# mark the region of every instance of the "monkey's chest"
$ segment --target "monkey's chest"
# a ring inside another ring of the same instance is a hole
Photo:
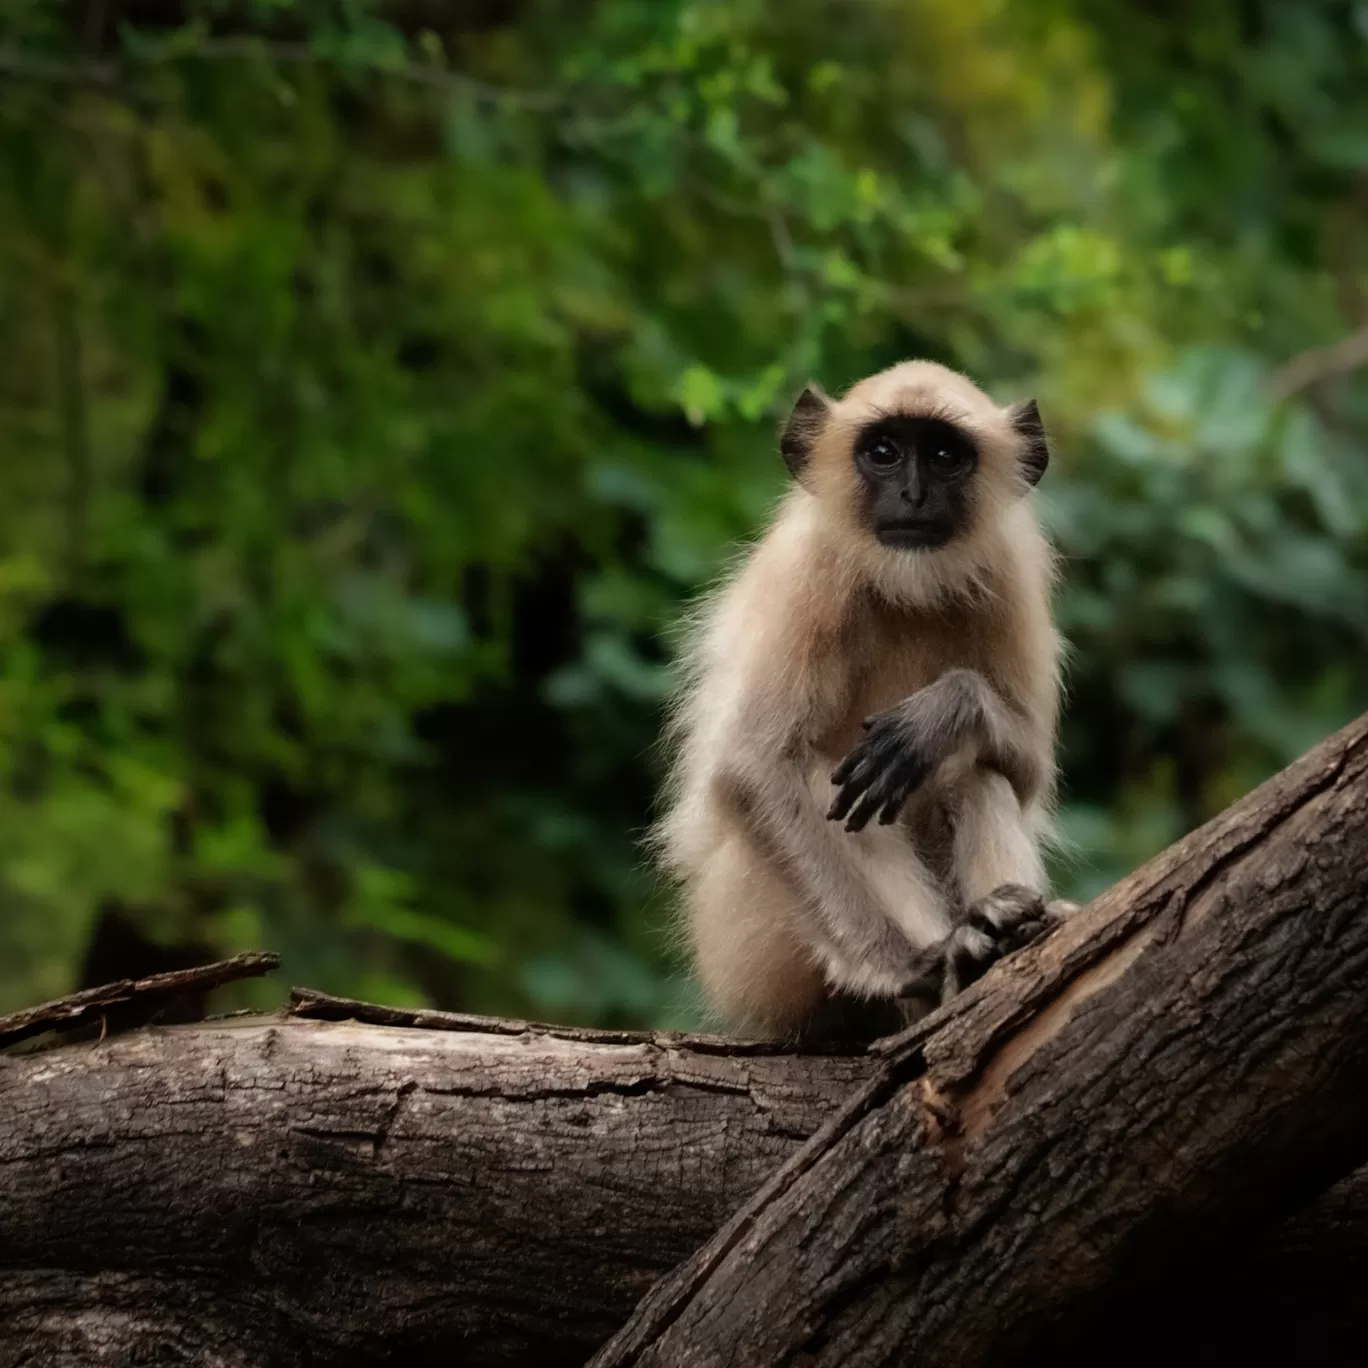
[[[851,674],[818,743],[818,750],[838,764],[863,735],[863,720],[896,705],[933,682],[949,670],[957,667],[982,668],[975,642],[967,632],[957,636],[948,632],[923,633],[920,640],[894,643]]]

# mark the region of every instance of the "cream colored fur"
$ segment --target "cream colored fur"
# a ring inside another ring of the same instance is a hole
[[[1039,527],[1020,468],[1021,439],[1003,410],[964,377],[930,362],[906,362],[861,382],[833,405],[800,484],[786,496],[769,530],[695,616],[682,660],[685,675],[667,733],[674,750],[667,809],[654,835],[662,865],[682,884],[685,919],[700,981],[716,1013],[732,1027],[779,1036],[795,1031],[833,990],[860,996],[892,994],[912,953],[949,933],[963,905],[1009,882],[1046,892],[1041,843],[1048,836],[1060,678],[1060,645],[1049,610],[1055,560]],[[1006,706],[1016,742],[1032,759],[1023,793],[971,753],[955,754],[907,803],[897,824],[848,833],[824,816],[833,794],[829,776],[861,736],[861,719],[901,701],[956,667],[979,671]],[[855,434],[877,414],[945,417],[973,436],[979,450],[968,529],[939,551],[887,550],[860,524],[851,449]]]

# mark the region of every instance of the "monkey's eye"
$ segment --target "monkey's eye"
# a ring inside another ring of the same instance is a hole
[[[866,455],[871,464],[877,468],[887,470],[899,464],[901,457],[901,452],[894,442],[885,437],[874,441],[866,449]]]
[[[952,443],[940,443],[929,449],[928,462],[932,469],[941,474],[951,474],[960,472],[967,464],[969,455],[965,447]]]

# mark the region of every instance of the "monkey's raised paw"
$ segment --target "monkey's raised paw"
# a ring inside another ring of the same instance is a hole
[[[894,822],[909,796],[923,783],[934,767],[929,752],[916,741],[903,708],[893,708],[869,718],[863,723],[867,734],[856,744],[830,778],[839,789],[827,815],[830,820],[844,820],[847,832],[861,831],[876,813],[882,826]]]
[[[933,1005],[944,1004],[980,977],[993,963],[1038,938],[1061,920],[1053,904],[1047,906],[1038,893],[1019,885],[1003,885],[968,908],[963,922],[939,943],[921,952],[913,973],[897,996]]]

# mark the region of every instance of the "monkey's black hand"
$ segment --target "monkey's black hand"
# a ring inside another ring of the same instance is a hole
[[[971,906],[962,923],[943,940],[920,953],[909,979],[897,995],[933,1007],[943,1004],[979,978],[995,962],[1031,942],[1058,923],[1071,904],[1045,904],[1039,894],[1019,885],[1003,885]]]
[[[840,787],[827,815],[830,820],[846,819],[846,830],[853,833],[863,829],[877,811],[881,825],[894,822],[906,800],[925,780],[935,765],[929,750],[920,744],[903,708],[896,707],[864,720],[866,733],[832,775],[832,783]]]

